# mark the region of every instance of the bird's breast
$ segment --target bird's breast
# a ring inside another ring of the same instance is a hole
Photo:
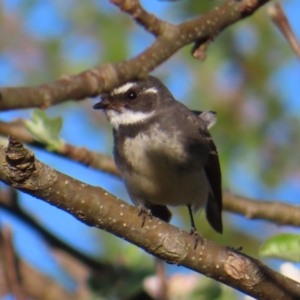
[[[160,130],[158,126],[154,125],[151,129],[140,133],[133,137],[128,137],[123,140],[122,145],[115,154],[118,166],[121,171],[126,185],[133,202],[141,202],[165,205],[176,205],[192,204],[196,209],[202,207],[206,202],[209,189],[203,168],[193,168],[190,170],[183,167],[188,159],[187,154],[183,146],[180,142],[179,133],[175,131],[168,134]]]
[[[187,159],[187,154],[183,146],[180,142],[179,132],[173,131],[169,133],[165,132],[160,129],[158,124],[153,124],[148,130],[140,132],[134,137],[128,137],[124,139],[122,149],[123,156],[135,171],[139,173],[148,173],[152,169],[156,170],[162,163],[164,168],[173,165],[183,164]]]

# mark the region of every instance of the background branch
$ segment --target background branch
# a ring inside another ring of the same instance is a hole
[[[281,225],[286,225],[298,227],[300,226],[300,207],[277,201],[265,201],[252,199],[240,196],[234,195],[227,191],[223,192],[223,205],[225,210],[239,214],[243,215],[249,219],[258,219],[267,220],[275,223]]]
[[[216,7],[204,15],[189,21],[184,22],[176,26],[157,19],[145,11],[141,15],[139,12],[139,5],[135,5],[135,10],[126,10],[150,31],[154,31],[158,36],[154,43],[147,49],[139,55],[132,59],[114,64],[106,64],[75,75],[64,75],[58,80],[48,84],[45,84],[34,87],[19,87],[13,88],[9,87],[0,89],[0,110],[6,110],[33,107],[39,107],[44,109],[56,104],[72,99],[81,100],[87,97],[93,97],[98,95],[132,79],[143,78],[150,72],[184,46],[197,41],[197,46],[195,50],[199,48],[202,43],[207,43],[208,40],[215,39],[217,35],[227,27],[244,18],[252,14],[260,7],[270,0],[243,0],[239,1],[233,0],[227,0],[226,2]],[[135,4],[139,2],[135,0],[115,0],[114,3],[118,5],[121,9],[127,7],[131,3]],[[156,30],[157,26],[161,29]]]
[[[2,231],[3,257],[3,262],[7,281],[10,291],[16,300],[25,300],[26,298],[22,285],[20,275],[19,268],[16,256],[14,249],[12,238],[12,233],[11,229],[7,226],[5,226]]]
[[[122,11],[127,13],[131,15],[135,20],[138,23],[142,26],[148,31],[152,33],[156,36],[162,35],[169,30],[176,30],[176,26],[170,24],[166,22],[161,20],[154,15],[147,12],[142,6],[138,0],[132,0],[128,1],[120,0],[110,0],[110,2],[118,6]]]
[[[287,17],[286,16],[280,4],[278,2],[269,8],[269,13],[273,22],[278,28],[284,36],[297,56],[299,59],[300,57],[300,45],[292,29]]]
[[[80,163],[86,166],[91,167],[110,174],[116,176],[120,176],[120,172],[118,171],[112,158],[106,155],[93,151],[89,150],[84,147],[77,147],[70,144],[65,143],[60,149],[51,151],[51,152],[60,156],[65,157]],[[47,145],[40,142],[35,141],[34,137],[26,128],[23,119],[19,119],[13,121],[9,123],[0,121],[0,135],[3,135],[7,136],[11,135],[15,137],[21,141],[31,145],[40,149],[46,150]]]
[[[18,275],[22,281],[22,285],[23,293],[34,299],[45,299],[46,294],[48,300],[55,300],[59,299],[64,300],[74,300],[79,299],[83,300],[83,298],[79,298],[76,293],[71,293],[65,290],[65,289],[52,279],[46,276],[22,260],[18,258]],[[3,238],[3,231],[0,233],[2,237],[0,240],[0,270],[5,270],[13,273],[13,270],[7,269],[7,264],[5,252],[5,248],[7,247]],[[2,281],[3,279],[1,275],[0,298],[6,294],[11,292],[4,286]],[[7,286],[7,282],[5,281],[5,282]]]
[[[17,140],[10,138],[9,147],[5,150],[1,147],[0,156],[0,180],[22,191],[47,202],[71,214],[78,219],[88,225],[98,227],[124,239],[142,248],[146,251],[172,264],[179,264],[206,275],[255,297],[262,299],[296,299],[300,297],[298,283],[270,269],[257,260],[243,254],[235,252],[230,248],[221,246],[207,240],[194,251],[193,246],[193,237],[182,230],[155,218],[146,221],[145,226],[141,228],[141,220],[137,213],[136,208],[116,198],[101,188],[90,186],[54,170],[35,159],[32,152],[23,147]]]

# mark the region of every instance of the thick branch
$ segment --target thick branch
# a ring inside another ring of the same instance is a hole
[[[224,210],[242,215],[249,219],[261,219],[270,221],[280,225],[284,225],[300,227],[300,207],[277,201],[264,201],[252,199],[240,196],[234,195],[224,190],[223,195],[223,206]],[[77,147],[69,144],[65,144],[64,148],[59,151],[54,153],[64,156],[101,171],[109,173],[116,176],[120,176],[120,174],[116,167],[112,158],[108,156],[95,152],[89,150],[85,148]],[[10,123],[0,122],[0,134],[13,135],[15,134],[17,138],[23,142],[26,142],[34,146],[45,149],[46,145],[34,142],[33,138],[28,131],[24,128],[24,123],[20,120]]]
[[[73,76],[67,75],[54,82],[33,87],[28,87],[4,88],[0,89],[0,110],[4,110],[33,107],[45,108],[72,99],[82,100],[87,97],[94,97],[119,85],[132,79],[143,78],[150,72],[184,46],[194,42],[197,44],[195,51],[200,47],[202,43],[215,39],[220,32],[230,25],[252,14],[269,0],[228,0],[224,3],[216,7],[206,14],[189,21],[180,24],[176,26],[160,20],[148,13],[144,10],[140,11],[140,5],[132,6],[136,9],[125,9],[129,5],[139,3],[135,0],[113,0],[122,9],[128,12],[149,30],[157,35],[155,42],[147,49],[139,55],[127,61],[114,64],[106,64]]]
[[[142,248],[146,251],[170,263],[182,265],[213,278],[259,299],[299,299],[300,291],[296,282],[270,269],[257,260],[243,254],[235,252],[230,248],[221,246],[207,240],[194,251],[193,246],[193,238],[186,232],[169,224],[163,222],[155,218],[146,220],[145,226],[141,228],[141,220],[135,208],[111,195],[101,188],[90,186],[56,171],[35,159],[32,153],[26,149],[16,140],[11,137],[8,149],[0,148],[0,180],[26,193],[43,200],[64,210],[86,224],[100,228],[124,239]]]
[[[25,223],[42,236],[47,242],[50,246],[64,251],[71,255],[77,259],[90,268],[91,268],[100,272],[108,272],[109,269],[111,269],[111,265],[102,263],[85,255],[69,245],[64,242],[58,238],[40,224],[37,220],[32,217],[21,208],[15,200],[12,194],[14,191],[13,189],[10,191],[0,191],[0,207],[5,210],[16,216]]]
[[[76,266],[82,270],[83,267],[89,271],[94,271],[97,276],[101,276],[111,280],[111,282],[119,282],[124,280],[124,274],[130,274],[130,276],[138,276],[139,271],[130,269],[125,265],[115,264],[101,261],[98,259],[88,256],[74,248],[60,239],[44,227],[30,215],[19,206],[17,198],[18,194],[15,189],[10,188],[5,191],[0,191],[0,207],[12,214],[25,223],[38,233],[44,239],[46,243],[52,247],[51,251],[55,253],[56,259],[58,256],[63,257],[60,262],[62,265],[70,260],[73,262],[66,268],[70,272],[70,268]],[[72,276],[74,277],[74,272],[72,272]],[[1,281],[0,283],[0,292],[1,290]],[[1,268],[1,261],[0,263],[0,270]],[[63,299],[58,297],[57,299]]]

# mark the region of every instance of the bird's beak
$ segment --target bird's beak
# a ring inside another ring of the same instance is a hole
[[[99,109],[103,110],[108,108],[111,103],[108,96],[104,95],[102,95],[101,98],[101,102],[96,103],[93,107],[93,109]]]
[[[105,104],[101,101],[102,102],[96,103],[97,104],[93,105],[93,109],[104,109],[108,106]]]

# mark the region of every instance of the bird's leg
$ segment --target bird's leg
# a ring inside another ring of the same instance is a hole
[[[190,233],[192,236],[193,234],[195,238],[194,249],[196,249],[199,242],[203,245],[204,239],[201,234],[197,231],[194,221],[191,205],[189,205],[191,204],[187,205],[191,222],[191,228]]]
[[[151,220],[152,218],[152,214],[151,210],[144,205],[145,204],[140,203],[137,205],[138,215],[138,216],[142,216],[142,223],[141,227],[143,227],[145,223],[146,218],[148,215]]]

